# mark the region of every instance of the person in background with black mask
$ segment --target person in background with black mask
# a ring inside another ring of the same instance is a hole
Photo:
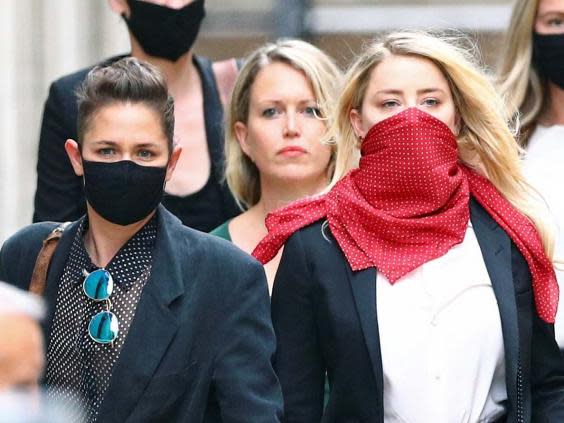
[[[174,176],[168,184],[163,200],[164,206],[188,226],[207,232],[240,212],[226,184],[221,181],[223,158],[223,105],[227,103],[237,72],[237,65],[234,59],[213,63],[209,59],[194,55],[192,49],[205,13],[203,0],[162,1],[148,0],[108,0],[113,11],[123,16],[129,30],[132,56],[157,66],[164,75],[176,106],[176,140],[185,152],[180,158]],[[39,145],[37,168],[37,187],[35,195],[33,222],[75,220],[85,213],[86,207],[80,178],[75,175],[64,149],[65,139],[77,137],[75,91],[91,68],[87,68],[58,79],[51,86],[44,110]],[[111,57],[106,63],[116,61],[121,57]]]
[[[512,107],[519,112],[521,131],[518,140],[521,146],[526,149],[524,163],[524,172],[529,181],[542,196],[548,205],[553,218],[556,238],[555,247],[555,257],[561,260],[564,256],[564,196],[562,192],[562,182],[564,178],[564,98],[564,0],[521,0],[516,3],[506,38],[505,48],[498,74],[500,88]],[[564,350],[564,307],[559,307],[555,325],[555,335],[561,350]],[[560,286],[564,281],[564,271],[557,267],[556,271]]]
[[[47,349],[45,380],[48,398],[85,412],[80,421],[122,422],[126,421],[201,422],[279,422],[282,411],[281,391],[271,363],[275,348],[275,339],[269,312],[269,297],[265,274],[260,264],[231,244],[217,238],[186,227],[159,203],[178,163],[182,147],[174,144],[174,101],[168,93],[165,80],[155,67],[134,58],[124,58],[110,65],[95,67],[87,76],[78,93],[78,138],[66,140],[65,147],[75,172],[83,180],[87,207],[86,215],[69,225],[58,242],[46,278],[45,298],[50,310],[44,326]],[[57,227],[56,223],[43,222],[26,227],[5,242],[0,252],[0,279],[27,290],[43,240]]]

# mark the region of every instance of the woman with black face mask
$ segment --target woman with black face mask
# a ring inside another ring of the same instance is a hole
[[[564,98],[564,0],[519,0],[515,6],[499,71],[499,83],[503,94],[519,114],[521,132],[518,138],[520,145],[526,149],[524,164],[525,175],[546,201],[552,214],[556,232],[555,257],[560,260],[564,255],[564,195],[562,195],[562,182],[564,178]],[[564,308],[560,306],[555,325],[556,338],[561,349],[564,349]],[[564,281],[564,272],[557,269],[557,277],[561,286]]]
[[[106,66],[94,67],[78,91],[78,138],[65,140],[65,148],[75,173],[84,183],[88,212],[65,228],[50,260],[38,251],[59,224],[52,222],[42,222],[26,227],[6,241],[0,250],[0,279],[21,288],[43,293],[49,312],[43,327],[46,344],[46,365],[43,381],[49,398],[81,415],[71,421],[112,423],[135,422],[247,423],[278,423],[283,412],[280,388],[271,363],[275,348],[275,338],[270,318],[268,288],[262,267],[235,246],[185,226],[160,204],[165,184],[170,182],[182,152],[181,146],[174,145],[175,105],[162,74],[153,66],[133,58],[125,58]],[[37,263],[45,263],[43,278],[39,276]],[[44,289],[37,289],[37,280]]]
[[[129,30],[131,45],[131,56],[152,63],[164,74],[176,105],[176,142],[183,147],[184,153],[180,159],[174,176],[168,184],[162,203],[186,225],[207,232],[240,212],[226,186],[221,182],[223,106],[227,101],[237,73],[237,65],[234,59],[213,63],[209,59],[193,55],[192,47],[197,37],[201,22],[205,15],[204,0],[157,1],[153,0],[108,0],[113,11],[122,16]],[[34,221],[56,221],[73,220],[84,214],[86,205],[81,181],[74,173],[64,150],[65,139],[77,137],[76,119],[77,112],[74,92],[90,69],[85,69],[61,78],[52,84],[45,106],[39,144],[37,172],[38,176],[35,200]],[[106,63],[114,62],[121,57],[111,57]]]

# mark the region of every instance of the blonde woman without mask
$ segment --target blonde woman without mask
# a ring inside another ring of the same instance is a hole
[[[322,141],[326,136],[332,101],[336,98],[341,80],[341,73],[332,60],[323,52],[309,43],[297,40],[288,39],[264,45],[250,55],[241,70],[235,85],[227,117],[225,149],[226,155],[226,178],[230,189],[244,212],[211,232],[229,240],[250,254],[267,232],[264,221],[269,212],[300,198],[315,195],[327,186],[334,168],[335,146]],[[264,267],[271,290],[273,281],[280,255]]]

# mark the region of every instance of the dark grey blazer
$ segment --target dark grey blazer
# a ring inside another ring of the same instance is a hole
[[[275,340],[270,318],[268,290],[262,266],[228,242],[183,226],[177,218],[160,206],[158,210],[158,231],[151,275],[143,291],[132,323],[99,412],[99,422],[216,422],[279,422],[282,414],[282,395],[271,362],[275,347]],[[42,241],[57,224],[47,222],[28,226],[6,241],[0,252],[0,279],[27,289],[36,257]],[[78,225],[75,221],[65,232],[58,245],[50,267],[45,295],[50,310],[43,329],[48,343],[59,282]]]
[[[275,366],[284,394],[286,423],[305,422],[332,422],[383,423],[383,375],[376,305],[376,268],[353,272],[328,228],[322,229],[322,222],[317,222],[296,233],[287,241],[274,284],[272,299],[272,317],[277,339]],[[554,338],[553,327],[538,318],[533,302],[530,272],[524,259],[507,235],[476,201],[471,201],[471,219],[499,305],[505,350],[506,382],[508,391],[507,422],[564,422],[564,363]],[[325,371],[329,378],[331,394],[324,410],[323,404]]]

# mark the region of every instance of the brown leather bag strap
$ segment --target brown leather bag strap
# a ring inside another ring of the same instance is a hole
[[[226,108],[230,100],[231,95],[238,73],[238,68],[236,59],[233,58],[213,63],[212,67],[217,84],[221,102],[224,108]]]
[[[29,291],[35,294],[42,296],[45,290],[47,274],[50,263],[57,246],[58,242],[62,235],[65,229],[71,222],[65,222],[60,225],[51,232],[43,241],[42,247],[37,256],[29,287]]]

